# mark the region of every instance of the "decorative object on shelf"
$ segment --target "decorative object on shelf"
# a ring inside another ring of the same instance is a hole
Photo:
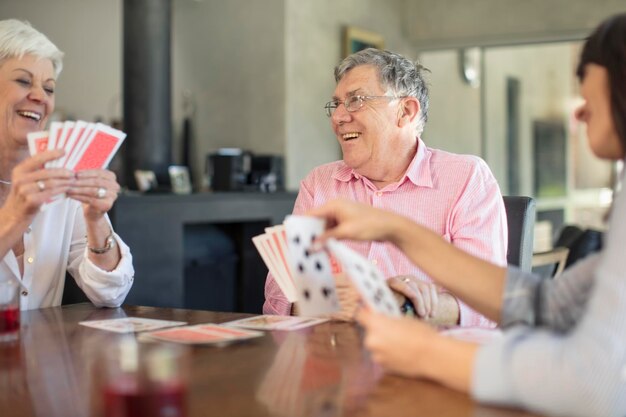
[[[136,182],[138,190],[142,192],[146,192],[151,190],[155,190],[158,186],[156,176],[154,171],[148,170],[135,170],[134,175]]]
[[[384,47],[384,38],[378,33],[351,26],[346,26],[343,30],[343,42],[342,55],[344,58],[349,55],[364,49],[370,48],[383,49]]]
[[[172,188],[172,191],[177,194],[190,194],[192,190],[189,174],[188,167],[182,166],[173,165],[168,167],[168,170]]]

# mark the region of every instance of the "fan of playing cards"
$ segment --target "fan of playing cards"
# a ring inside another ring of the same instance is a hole
[[[91,169],[105,169],[126,137],[125,133],[106,125],[99,123],[90,123],[83,121],[67,121],[65,122],[51,122],[49,131],[32,132],[27,135],[30,154],[34,155],[47,150],[64,149],[66,153],[61,158],[47,163],[45,168],[65,168],[76,172]]]
[[[330,239],[324,251],[312,251],[311,247],[316,237],[324,232],[324,221],[318,218],[292,215],[287,217],[283,226],[277,226],[266,229],[266,234],[253,237],[253,242],[269,270],[285,295],[290,302],[298,302],[298,308],[302,316],[315,316],[337,312],[340,307],[336,292],[334,274],[345,273],[352,282],[366,304],[372,309],[395,317],[400,314],[397,304],[380,271],[365,258],[342,243]]]

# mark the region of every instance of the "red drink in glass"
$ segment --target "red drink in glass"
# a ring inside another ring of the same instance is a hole
[[[19,307],[10,306],[5,308],[0,308],[0,341],[8,340],[12,340],[16,338],[20,325],[20,312]]]
[[[140,387],[133,381],[121,381],[123,382],[108,385],[104,390],[104,405],[106,417],[186,417],[185,394],[185,386],[180,382],[165,383],[153,386],[145,387]]]

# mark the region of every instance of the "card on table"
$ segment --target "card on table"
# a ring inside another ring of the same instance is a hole
[[[154,330],[167,327],[179,326],[187,324],[186,322],[176,321],[162,320],[134,317],[124,317],[126,318],[121,318],[102,320],[83,321],[78,323],[84,326],[120,333],[140,332]]]
[[[223,323],[223,325],[262,330],[295,330],[319,324],[328,321],[324,318],[314,318],[291,316],[269,315],[260,315],[258,316],[250,317]]]
[[[284,223],[286,228],[289,258],[293,273],[296,277],[296,285],[298,292],[298,308],[301,316],[317,316],[338,311],[340,307],[336,291],[331,264],[328,254],[324,251],[313,252],[311,247],[316,237],[324,231],[324,223],[322,219],[306,216],[298,216],[292,215],[287,217]]]
[[[400,316],[400,310],[391,291],[387,285],[382,273],[369,260],[340,242],[330,239],[327,243],[327,247],[333,255],[341,264],[344,271],[353,283],[367,305],[374,310],[392,316]]]
[[[199,344],[216,345],[220,346],[236,342],[263,336],[263,332],[249,330],[239,329],[213,324],[204,324],[200,325],[188,326],[152,332],[143,333],[141,338],[145,339],[188,344]]]

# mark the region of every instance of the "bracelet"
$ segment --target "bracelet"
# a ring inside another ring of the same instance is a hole
[[[89,251],[95,254],[103,254],[109,251],[114,247],[117,245],[113,236],[113,231],[111,228],[111,231],[108,237],[106,238],[104,247],[99,247],[94,248],[92,247],[88,247]]]

